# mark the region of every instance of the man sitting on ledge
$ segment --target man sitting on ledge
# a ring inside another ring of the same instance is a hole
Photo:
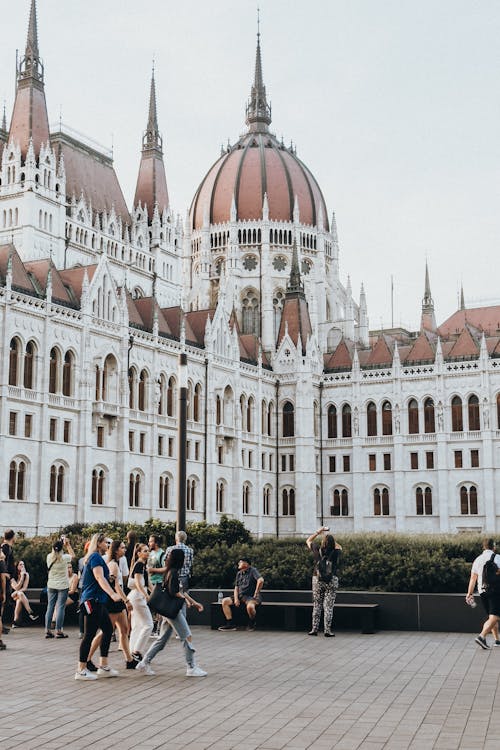
[[[245,605],[249,620],[248,630],[253,631],[255,627],[256,608],[261,602],[260,592],[265,581],[256,568],[252,567],[251,562],[248,558],[241,558],[238,563],[238,571],[235,582],[233,597],[226,597],[222,599],[222,609],[227,622],[218,629],[224,631],[231,631],[236,630],[236,626],[233,621],[231,606],[239,607],[241,603]]]

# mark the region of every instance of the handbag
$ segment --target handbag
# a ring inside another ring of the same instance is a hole
[[[169,592],[168,589],[163,587],[163,584],[156,584],[149,599],[149,604],[151,608],[159,614],[170,619],[175,619],[184,605],[184,598],[172,597]]]

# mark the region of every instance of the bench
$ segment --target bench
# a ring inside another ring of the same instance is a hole
[[[263,628],[277,628],[291,631],[310,630],[313,603],[307,602],[273,602],[265,601],[257,608],[257,624]],[[362,634],[371,634],[377,631],[377,613],[380,605],[373,603],[336,603],[334,607],[334,628],[339,624],[343,627],[351,628],[355,625],[360,628]],[[220,603],[212,602],[210,606],[210,625],[213,631],[225,622]],[[242,613],[241,618],[245,617],[246,611],[244,607],[240,610]]]

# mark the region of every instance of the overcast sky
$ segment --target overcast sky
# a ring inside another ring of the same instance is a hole
[[[464,284],[466,302],[476,305],[483,300],[500,302],[497,262],[500,245],[500,1],[486,0],[260,0],[264,81],[273,107],[273,132],[297,145],[297,153],[315,175],[323,191],[329,212],[335,209],[341,246],[341,273],[344,283],[350,273],[355,297],[365,282],[371,328],[391,325],[390,276],[394,276],[394,322],[413,327],[418,326],[427,256],[438,323],[456,310],[460,282]],[[49,121],[57,122],[62,108],[62,121],[109,147],[114,142],[115,165],[128,203],[132,201],[147,110],[151,62],[155,56],[159,119],[164,141],[170,199],[174,210],[184,215],[200,181],[220,152],[221,142],[235,141],[244,129],[244,108],[253,75],[257,1],[243,0],[38,0],[39,43],[45,67]],[[24,49],[30,0],[1,0],[0,97],[6,99],[8,120],[14,100],[15,47]]]

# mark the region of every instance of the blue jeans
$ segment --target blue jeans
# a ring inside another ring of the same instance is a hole
[[[155,656],[166,647],[174,628],[183,644],[186,663],[189,667],[193,667],[195,664],[194,656],[195,650],[191,642],[187,640],[191,633],[185,617],[181,610],[175,619],[171,620],[163,617],[160,632],[160,636],[148,650],[144,657],[145,663],[150,663]]]
[[[53,616],[55,607],[56,609],[56,631],[62,631],[64,623],[65,609],[69,588],[59,590],[48,588],[48,600],[45,621],[46,630],[50,630]]]

